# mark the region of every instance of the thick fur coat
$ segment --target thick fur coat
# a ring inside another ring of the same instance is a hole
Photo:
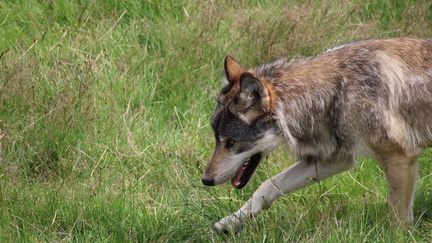
[[[240,188],[245,186],[262,157],[284,142],[298,159],[297,163],[263,184],[240,210],[216,223],[216,229],[220,231],[238,230],[243,218],[253,216],[271,204],[278,196],[313,183],[309,178],[313,177],[320,180],[351,168],[355,163],[354,158],[359,155],[371,156],[377,160],[384,169],[389,188],[389,203],[402,220],[413,223],[413,200],[418,168],[417,158],[423,148],[432,145],[432,40],[401,38],[396,39],[370,40],[355,42],[333,48],[315,57],[289,62],[280,60],[251,69],[245,69],[230,56],[225,59],[225,80],[212,121],[216,142],[216,148],[203,178],[203,183],[207,185],[220,184],[231,179],[234,186]]]

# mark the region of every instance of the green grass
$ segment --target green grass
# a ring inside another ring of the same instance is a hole
[[[262,164],[250,184],[243,190],[234,190],[229,185],[207,188],[201,185],[200,177],[213,148],[213,136],[208,122],[221,84],[223,57],[231,53],[247,67],[281,57],[292,58],[317,54],[329,47],[348,41],[376,37],[401,36],[430,37],[432,33],[432,5],[426,1],[328,1],[185,1],[136,1],[4,1],[0,2],[0,148],[0,241],[225,241],[243,242],[256,241],[352,241],[432,241],[432,227],[432,151],[425,151],[421,158],[421,176],[417,186],[415,209],[416,225],[409,230],[392,226],[388,219],[386,200],[386,186],[382,172],[374,161],[362,159],[354,170],[281,198],[268,210],[249,223],[239,235],[219,236],[211,228],[214,222],[239,208],[252,194],[258,185],[294,161],[282,148]]]

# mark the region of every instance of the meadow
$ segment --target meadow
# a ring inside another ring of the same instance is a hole
[[[261,164],[251,182],[243,190],[236,190],[228,184],[209,188],[201,184],[201,176],[215,143],[209,122],[222,81],[224,56],[230,53],[245,66],[250,67],[278,58],[296,59],[316,55],[330,47],[350,41],[371,38],[405,36],[427,38],[432,36],[432,4],[427,0],[350,0],[330,1],[298,0],[204,1],[170,0],[44,1],[0,0],[0,242],[37,242],[52,241],[105,242],[218,242],[222,241],[243,242],[381,242],[432,241],[432,150],[425,150],[420,159],[421,166],[415,201],[415,225],[411,228],[396,227],[390,222],[386,199],[387,190],[383,172],[375,161],[360,158],[355,169],[280,198],[268,210],[250,221],[238,235],[219,235],[211,229],[216,221],[239,208],[261,183],[295,161],[283,146]]]

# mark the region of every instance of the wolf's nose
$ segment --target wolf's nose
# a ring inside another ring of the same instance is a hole
[[[214,181],[213,178],[211,178],[204,176],[202,179],[202,183],[207,186],[212,186],[214,185]]]

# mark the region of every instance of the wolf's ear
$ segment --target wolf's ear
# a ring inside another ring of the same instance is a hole
[[[244,109],[246,109],[253,105],[259,101],[264,111],[270,111],[270,102],[269,91],[265,84],[251,73],[245,71],[240,77],[240,91],[239,100],[242,105]]]
[[[226,56],[224,63],[225,77],[229,84],[232,84],[240,79],[240,77],[245,71],[245,69],[232,57],[228,55],[229,56]]]

